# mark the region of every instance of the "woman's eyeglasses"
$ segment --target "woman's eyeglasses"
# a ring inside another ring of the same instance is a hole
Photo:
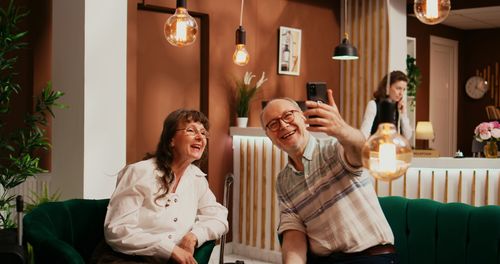
[[[199,130],[195,128],[191,127],[185,127],[187,128],[177,129],[175,130],[178,131],[185,131],[186,135],[194,137],[195,136],[198,134],[199,134],[203,137],[207,139],[209,138],[209,133],[207,130],[203,129]]]
[[[294,121],[295,116],[294,113],[300,111],[295,110],[291,110],[282,114],[282,116],[278,118],[276,118],[272,120],[267,123],[266,128],[273,132],[278,131],[281,125],[280,120],[281,120],[287,124]]]

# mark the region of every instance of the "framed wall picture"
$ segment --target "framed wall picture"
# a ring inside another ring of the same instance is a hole
[[[278,73],[288,75],[294,75],[298,76],[300,72],[300,63],[301,41],[301,30],[293,28],[285,27],[279,27],[278,64]]]

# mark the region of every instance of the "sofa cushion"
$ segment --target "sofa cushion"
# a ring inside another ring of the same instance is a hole
[[[381,206],[392,229],[395,237],[395,244],[401,259],[402,263],[437,263],[442,264],[471,263],[500,263],[500,206],[488,206],[476,207],[459,203],[442,203],[427,199],[411,199],[394,197],[379,197]]]

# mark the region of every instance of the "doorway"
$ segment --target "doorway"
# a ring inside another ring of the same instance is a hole
[[[439,155],[447,157],[451,156],[455,153],[457,144],[457,94],[458,90],[457,86],[458,80],[458,41],[448,39],[434,36],[430,36],[430,46],[429,107],[429,117],[434,127],[435,139],[430,143],[430,147],[439,151]]]

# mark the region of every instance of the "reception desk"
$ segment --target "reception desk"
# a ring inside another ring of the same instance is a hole
[[[230,132],[233,139],[233,163],[234,173],[233,202],[233,249],[235,253],[252,256],[262,260],[276,263],[280,263],[279,245],[276,232],[279,219],[277,198],[275,193],[276,175],[285,165],[287,161],[287,154],[274,147],[261,128],[241,128],[231,127]],[[373,178],[373,185],[378,196],[402,196],[410,198],[426,198],[444,202],[461,202],[476,206],[485,205],[500,205],[500,159],[464,158],[458,159],[441,157],[443,158],[414,158],[410,167],[405,175],[391,182],[378,181]],[[312,134],[320,138],[327,136],[323,134]]]

